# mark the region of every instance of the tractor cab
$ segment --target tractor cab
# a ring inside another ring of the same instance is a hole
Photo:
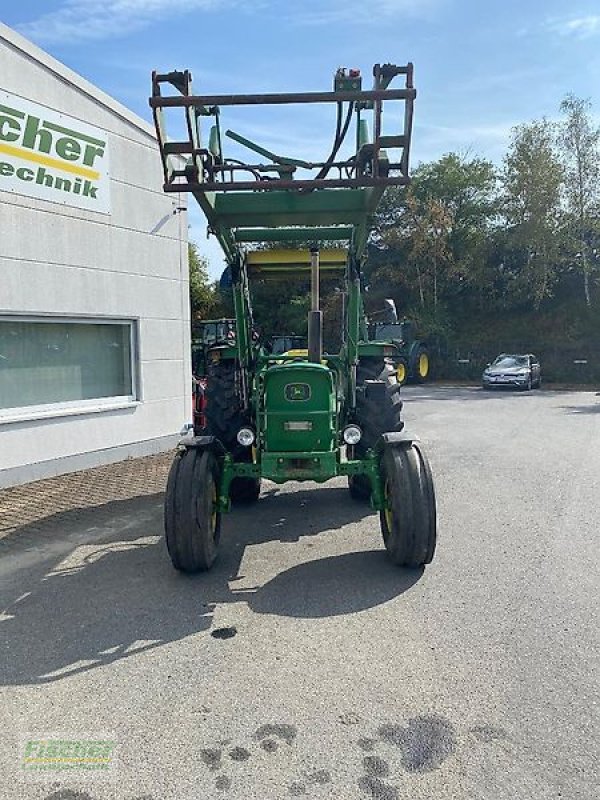
[[[396,341],[404,345],[410,346],[416,339],[416,327],[413,321],[406,319],[400,322],[389,324],[380,322],[376,323],[372,326],[372,336],[375,341]]]
[[[291,334],[289,335],[279,335],[272,337],[269,342],[268,349],[272,355],[294,354],[303,355],[307,355],[307,341],[306,337]]]
[[[196,379],[207,377],[209,362],[235,354],[236,340],[236,320],[223,318],[212,320],[204,320],[197,323],[193,326],[191,347],[192,351],[192,373]]]
[[[236,323],[235,319],[221,319],[217,320],[209,320],[201,323],[201,338],[204,345],[208,347],[216,345],[226,345],[235,342],[236,334]]]

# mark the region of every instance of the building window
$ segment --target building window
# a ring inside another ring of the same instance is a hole
[[[17,410],[64,408],[90,405],[94,400],[108,405],[111,401],[131,402],[137,399],[135,372],[135,325],[134,321],[42,319],[0,317],[0,418]]]

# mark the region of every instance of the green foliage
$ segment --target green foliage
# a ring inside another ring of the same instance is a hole
[[[196,244],[189,242],[188,247],[189,281],[191,315],[192,320],[207,318],[213,314],[218,303],[218,298],[215,285],[209,278],[207,261],[199,255]]]
[[[379,214],[373,242],[370,276],[374,299],[379,300],[382,288],[385,296],[393,296],[399,308],[406,314],[408,309],[422,319],[428,319],[431,329],[448,329],[449,308],[463,309],[468,298],[476,299],[489,282],[486,258],[489,237],[498,213],[497,177],[492,163],[478,158],[469,159],[451,152],[435,162],[423,164],[415,171],[411,187],[403,195],[399,189],[387,192]]]
[[[514,129],[509,149],[504,161],[503,185],[504,189],[503,212],[505,220],[504,245],[510,258],[515,295],[519,298],[530,297],[536,311],[545,299],[551,297],[553,287],[557,280],[559,271],[560,238],[562,223],[561,192],[563,185],[564,172],[554,145],[555,132],[551,123],[543,120],[520,126]]]
[[[280,281],[268,282],[253,284],[252,291],[252,303],[254,318],[262,337],[266,340],[276,335],[291,334],[305,336],[307,331],[307,320],[310,301],[310,290],[306,281]]]
[[[594,127],[589,114],[591,106],[588,101],[569,95],[561,102],[560,110],[566,117],[559,130],[559,140],[562,146],[565,168],[565,185],[568,215],[568,253],[569,263],[582,273],[584,294],[586,305],[591,307],[591,296],[590,283],[598,273],[599,261],[598,257],[600,233],[599,215],[600,207],[600,128]]]
[[[593,126],[589,103],[570,95],[560,105],[564,120],[556,125],[543,119],[515,127],[500,169],[485,159],[452,152],[416,168],[410,188],[387,189],[375,219],[364,277],[369,290],[364,297],[367,314],[382,310],[383,298],[394,298],[400,314],[416,320],[420,337],[465,348],[465,342],[480,342],[482,358],[494,356],[496,347],[538,349],[547,341],[554,347],[576,348],[600,336],[600,317],[594,307],[600,288],[600,129]],[[282,333],[305,335],[309,296],[309,281],[255,284],[252,289],[255,322],[265,338]],[[203,315],[231,315],[229,293],[220,294],[207,278],[206,265],[201,263],[190,276],[193,309]],[[333,283],[321,286],[325,341],[331,352],[339,345],[345,297]]]

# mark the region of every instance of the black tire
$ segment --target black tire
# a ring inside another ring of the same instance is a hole
[[[388,432],[401,431],[404,426],[401,415],[403,405],[400,394],[401,387],[396,383],[386,383],[382,381],[367,381],[357,390],[356,409],[356,419],[362,430],[363,434],[361,440],[354,448],[358,458],[362,458],[368,450],[374,448],[383,433]]]
[[[236,504],[249,504],[257,501],[260,495],[261,483],[260,479],[249,477],[235,477],[230,484],[229,495],[232,502]]]
[[[435,551],[437,533],[435,492],[429,463],[422,449],[417,442],[409,446],[386,447],[382,461],[382,467],[386,498],[390,508],[380,512],[380,524],[385,547],[393,563],[399,566],[418,568],[431,562]]]
[[[410,369],[411,379],[416,383],[423,383],[428,380],[430,371],[430,357],[428,349],[423,344],[416,349],[411,358]]]
[[[241,454],[245,449],[238,444],[236,437],[237,433],[244,423],[243,411],[236,381],[236,364],[232,361],[220,361],[209,366],[206,394],[206,406],[205,413],[206,423],[205,434],[214,436],[219,439],[226,449],[235,456]]]
[[[366,380],[359,388],[357,392],[356,409],[356,421],[361,428],[363,434],[360,442],[354,447],[353,454],[355,458],[360,459],[364,458],[368,450],[375,447],[382,434],[388,432],[401,431],[403,427],[403,422],[401,418],[402,402],[400,395],[400,385],[396,383]],[[365,475],[349,476],[349,486],[350,494],[353,499],[364,501],[369,499],[371,495],[371,483]]]
[[[364,475],[348,476],[348,485],[351,498],[357,501],[363,502],[369,500],[371,495],[371,484],[369,479]]]
[[[357,367],[357,386],[362,385],[365,380],[382,380],[386,382],[394,382],[395,378],[395,369],[391,363],[381,358],[375,357],[367,357],[361,359]]]
[[[176,455],[170,471],[167,484],[164,509],[164,520],[166,544],[173,565],[178,571],[195,572],[209,570],[217,556],[222,514],[215,510],[219,481],[219,466],[212,452],[191,448]]]

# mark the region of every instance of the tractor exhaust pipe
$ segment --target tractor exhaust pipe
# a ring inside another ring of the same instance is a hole
[[[319,290],[319,248],[313,247],[310,252],[311,258],[311,309],[309,313],[308,324],[308,361],[315,363],[320,363],[322,356],[322,313],[320,309]]]

